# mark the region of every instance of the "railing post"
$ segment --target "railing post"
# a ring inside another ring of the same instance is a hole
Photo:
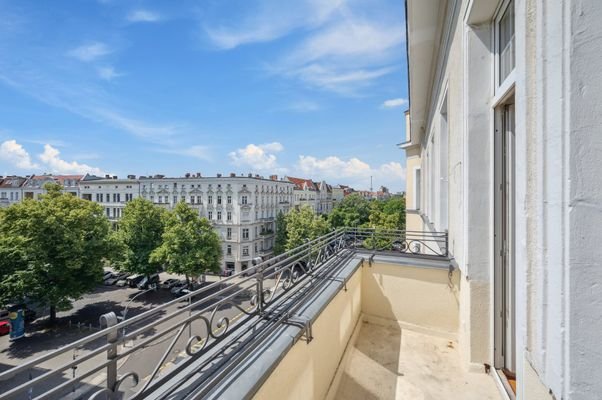
[[[445,252],[444,256],[447,257],[449,252],[448,249],[448,241],[449,243],[448,235],[448,231],[446,228],[445,233]]]
[[[256,278],[258,309],[259,314],[260,316],[264,314],[263,287],[263,267],[259,268],[256,271]]]
[[[107,352],[107,358],[110,362],[107,366],[107,388],[110,392],[109,399],[116,399],[116,393],[114,393],[117,380],[117,349],[118,333],[116,328],[109,333],[107,335],[107,341],[110,346]],[[118,323],[117,316],[113,311],[105,314],[100,317],[100,322],[101,328],[108,328],[114,326]]]

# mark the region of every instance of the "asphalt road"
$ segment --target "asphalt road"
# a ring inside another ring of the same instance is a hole
[[[94,292],[75,302],[73,310],[58,314],[59,322],[53,330],[42,330],[42,323],[38,321],[31,326],[26,337],[14,342],[9,341],[7,336],[0,337],[0,372],[38,357],[99,330],[99,316],[112,310],[119,316],[129,302],[127,314],[128,319],[153,307],[174,300],[169,291],[160,289],[156,292],[148,292],[137,297],[132,301],[133,297],[139,293],[138,289],[110,287],[101,286]],[[174,331],[133,354],[119,364],[118,374],[122,376],[129,372],[136,372],[142,379],[137,388],[129,388],[127,383],[121,387],[127,391],[135,391],[143,385],[146,377],[151,374],[170,344],[175,335]],[[30,379],[84,355],[92,349],[105,343],[105,339],[100,339],[81,349],[64,353],[59,357],[41,364],[34,370],[24,372],[7,382],[0,382],[0,395],[10,389]],[[57,376],[34,389],[33,397],[64,382],[73,375],[84,371],[106,360],[106,355],[99,355],[85,362],[75,371],[68,370],[61,376]],[[188,331],[187,329],[166,358],[165,363],[172,361],[184,351],[190,334],[206,337],[205,325],[197,320]],[[92,392],[106,386],[104,375],[96,375],[85,380],[86,384],[75,387],[71,398],[87,398]],[[241,315],[240,309],[231,306],[220,309],[219,315],[234,319]],[[173,319],[155,327],[155,333],[187,318],[189,313],[183,313]],[[186,306],[188,302],[179,302],[164,310],[164,316]],[[244,308],[249,307],[249,300],[243,300],[239,305]],[[29,393],[24,394],[13,398],[24,399],[29,398]],[[137,338],[134,342],[126,343],[126,347],[133,345],[143,338]],[[118,350],[122,352],[128,348]]]

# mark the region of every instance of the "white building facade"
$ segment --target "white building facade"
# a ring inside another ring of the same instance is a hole
[[[449,250],[461,274],[459,339],[466,367],[479,371],[485,364],[493,367],[494,377],[511,399],[598,399],[602,393],[600,337],[602,330],[602,210],[602,135],[597,131],[602,117],[602,24],[602,3],[590,0],[529,1],[407,0],[407,12],[410,92],[409,135],[401,146],[407,151],[407,229],[449,231]],[[510,386],[516,377],[516,393]]]
[[[198,210],[200,216],[207,218],[218,232],[222,240],[223,254],[222,269],[239,272],[251,266],[255,257],[267,258],[272,255],[275,235],[275,219],[279,212],[289,213],[293,198],[293,184],[285,180],[269,179],[251,175],[241,176],[232,174],[228,176],[204,177],[198,175],[176,178],[160,176],[123,179],[85,177],[80,184],[81,198],[97,202],[103,206],[109,219],[116,222],[123,215],[123,209],[128,202],[136,198],[141,197],[167,209],[171,209],[179,202],[184,202],[194,209]]]

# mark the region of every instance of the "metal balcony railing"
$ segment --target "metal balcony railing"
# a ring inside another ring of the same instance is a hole
[[[447,233],[435,233],[347,228],[334,231],[266,261],[261,261],[243,271],[181,297],[120,322],[113,311],[99,317],[103,329],[54,351],[0,373],[0,384],[3,388],[2,398],[56,399],[78,392],[79,397],[94,399],[143,398],[157,390],[170,386],[170,380],[182,375],[192,364],[196,373],[194,393],[198,398],[202,396],[283,323],[300,323],[294,319],[297,310],[330,279],[359,251],[381,251],[423,257],[447,257]],[[127,369],[125,361],[130,357],[143,357],[148,372]],[[178,348],[183,349],[179,354],[181,361],[166,370],[167,363]],[[306,326],[306,339],[311,341],[311,328]]]

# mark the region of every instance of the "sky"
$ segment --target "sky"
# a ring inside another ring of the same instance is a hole
[[[200,172],[205,176],[230,172],[286,175],[369,189],[372,175],[374,188],[384,185],[393,191],[405,190],[405,157],[397,145],[405,136],[404,112],[408,106],[404,11],[403,0],[207,0],[153,1],[131,0],[74,0],[67,2],[0,0],[0,115],[0,174],[70,174],[153,175],[182,176],[187,172]]]

